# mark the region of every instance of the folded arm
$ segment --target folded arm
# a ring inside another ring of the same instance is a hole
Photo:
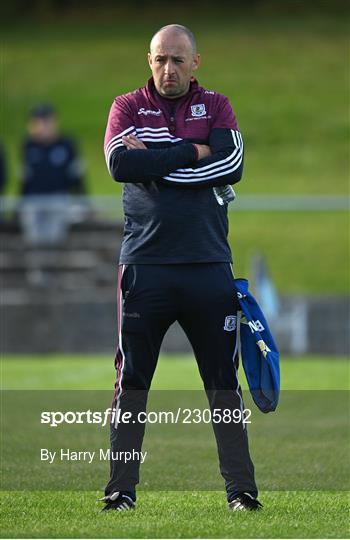
[[[222,128],[216,128],[211,131],[209,138],[209,144],[211,151],[211,155],[200,160],[193,166],[186,168],[180,168],[163,177],[164,181],[171,184],[176,185],[196,187],[211,187],[237,183],[241,179],[243,168],[243,141],[240,132],[237,130]]]
[[[121,136],[117,142],[111,143],[107,149],[106,156],[111,176],[118,181],[127,183],[146,182],[155,180],[176,186],[209,187],[236,183],[241,179],[243,167],[243,141],[240,133],[236,130],[217,128],[211,131],[209,139],[210,148],[205,145],[195,145],[191,143],[185,143],[168,148],[156,149],[149,149],[135,136],[133,131]]]
[[[166,128],[159,129],[160,133],[155,135],[160,142],[168,142],[169,146],[158,149],[149,149],[136,136],[137,132],[132,120],[132,114],[127,103],[123,97],[118,97],[115,101],[111,109],[105,137],[105,155],[108,168],[111,175],[117,181],[128,183],[145,183],[151,181],[157,181],[179,187],[210,187],[237,183],[241,178],[243,166],[243,142],[231,108],[226,100],[221,111],[221,116],[212,129],[209,136],[208,145],[201,145],[175,139]]]
[[[186,167],[195,163],[197,159],[197,151],[194,145],[190,143],[185,143],[168,148],[156,149],[148,149],[140,140],[141,146],[127,146],[127,141],[124,139],[109,152],[106,157],[110,174],[115,180],[126,183],[148,182],[152,180],[158,180],[180,167]],[[132,132],[129,137],[135,137]]]

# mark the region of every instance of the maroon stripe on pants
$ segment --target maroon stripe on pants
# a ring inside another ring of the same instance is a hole
[[[117,330],[118,336],[117,341],[117,345],[114,362],[115,367],[116,371],[116,376],[115,389],[113,399],[113,406],[120,386],[123,358],[120,346],[121,327],[122,321],[121,322],[122,302],[123,302],[121,289],[122,279],[125,267],[124,265],[118,265],[117,290]]]

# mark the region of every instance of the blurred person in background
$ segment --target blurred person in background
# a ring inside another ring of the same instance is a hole
[[[28,136],[24,142],[22,152],[22,174],[20,192],[22,196],[19,213],[21,224],[26,240],[32,244],[51,244],[60,241],[64,238],[71,220],[69,209],[69,200],[68,195],[85,195],[86,192],[84,182],[82,162],[78,155],[74,141],[60,133],[56,112],[50,104],[39,104],[31,110],[28,125]]]
[[[271,277],[266,260],[266,259],[262,253],[256,253],[252,260],[251,279],[253,286],[255,296],[259,303],[263,312],[268,320],[273,320],[278,317],[280,309],[280,303],[277,291],[274,283]]]

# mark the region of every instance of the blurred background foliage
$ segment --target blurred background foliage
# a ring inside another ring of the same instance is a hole
[[[102,151],[103,137],[109,108],[115,96],[143,85],[149,76],[146,58],[150,37],[160,26],[175,21],[189,26],[197,36],[199,51],[202,55],[202,64],[197,76],[202,85],[226,94],[231,101],[244,136],[246,153],[244,178],[237,188],[237,194],[346,194],[348,190],[348,55],[348,10],[346,2],[258,1],[179,2],[175,3],[136,1],[130,5],[114,1],[91,2],[40,0],[33,2],[16,0],[2,5],[1,29],[4,43],[2,58],[3,81],[1,91],[3,138],[8,160],[9,180],[7,192],[13,194],[18,191],[20,144],[24,135],[29,108],[37,102],[46,101],[54,104],[60,116],[62,129],[77,139],[86,163],[89,191],[93,194],[119,194],[122,186],[112,181],[107,172]],[[257,247],[266,255],[279,290],[286,292],[343,293],[348,290],[348,219],[345,212],[303,213],[257,213],[231,213],[230,243],[236,256],[236,272],[246,274],[250,254]]]

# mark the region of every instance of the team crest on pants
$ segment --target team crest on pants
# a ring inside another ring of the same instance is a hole
[[[237,325],[237,317],[232,315],[229,315],[228,317],[227,315],[225,319],[224,330],[230,332],[235,330]]]

